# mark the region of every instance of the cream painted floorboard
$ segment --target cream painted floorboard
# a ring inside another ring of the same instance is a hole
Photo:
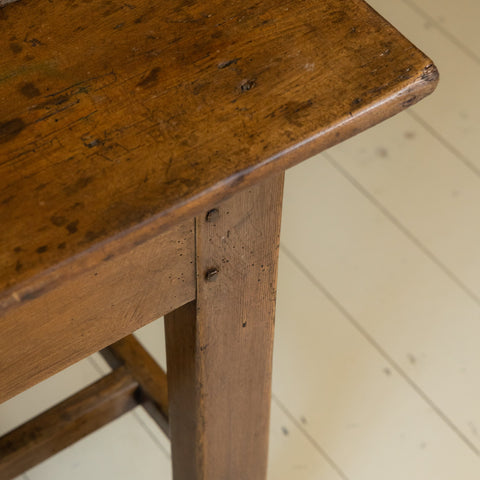
[[[467,448],[457,435],[411,386],[397,365],[372,345],[342,308],[337,306],[330,296],[294,263],[290,253],[281,257],[274,378],[274,394],[331,461],[343,472],[344,478],[360,480],[384,479],[395,480],[450,480],[458,477],[463,480],[480,478],[480,462],[477,455]]]
[[[460,0],[456,1],[446,0],[423,0],[419,1],[411,0],[401,0],[412,8],[424,18],[435,24],[438,29],[456,43],[464,50],[469,52],[472,57],[480,61],[480,31],[478,27],[478,20],[480,17],[480,2],[477,0]]]
[[[480,230],[477,209],[480,204],[480,94],[480,54],[479,3],[475,0],[371,0],[371,4],[434,59],[441,72],[440,87],[432,97],[403,114],[287,172],[282,242],[274,369],[269,480],[425,480],[480,479],[480,350],[477,345],[480,334]],[[19,480],[95,479],[170,479],[169,442],[140,408],[127,415],[26,473]],[[0,434],[109,371],[98,354],[0,406]],[[139,338],[164,366],[165,358],[162,322],[157,321],[138,332]]]
[[[426,254],[455,284],[444,298],[435,300],[438,312],[426,317],[421,323],[432,331],[432,336],[437,337],[437,353],[428,355],[429,368],[422,362],[413,362],[404,357],[399,359],[412,378],[419,382],[432,398],[439,398],[438,403],[463,432],[480,448],[480,439],[478,435],[480,391],[477,381],[480,376],[480,351],[476,339],[480,334],[480,223],[477,219],[480,202],[480,180],[474,176],[451,154],[408,116],[399,116],[391,122],[395,129],[380,127],[377,138],[367,134],[361,140],[350,142],[326,154],[332,165],[385,212],[388,218],[398,223],[405,234],[424,249]],[[443,324],[445,328],[445,337],[441,344],[437,334]],[[415,135],[411,138],[406,138],[405,132]],[[384,145],[390,145],[388,152]]]
[[[480,175],[479,136],[480,128],[480,97],[478,90],[480,79],[480,61],[474,59],[450,39],[433,23],[427,20],[410,7],[414,2],[409,0],[408,4],[402,0],[395,1],[387,0],[372,0],[368,2],[434,60],[440,71],[440,83],[434,94],[409,110],[407,115],[412,115],[420,121],[429,129],[466,164],[478,175]],[[460,0],[452,3],[460,21],[471,15],[475,22],[478,18],[466,7],[470,0]],[[477,52],[480,44],[480,29],[477,29]],[[417,0],[414,4],[423,5],[423,0]]]
[[[420,124],[408,114],[402,113],[384,124],[336,147],[325,154],[348,177],[384,208],[397,220],[454,275],[475,298],[480,299],[480,250],[477,245],[480,235],[479,209],[480,201],[480,178],[475,175]]]

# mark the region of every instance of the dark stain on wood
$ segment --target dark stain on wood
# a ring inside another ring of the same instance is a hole
[[[11,202],[11,201],[15,199],[15,196],[13,195],[10,196],[2,200],[1,203],[2,205],[6,205]]]
[[[63,226],[67,223],[67,219],[66,218],[62,216],[57,216],[55,215],[50,218],[51,223],[56,226],[59,227]]]
[[[103,235],[104,233],[103,231],[99,232],[89,230],[85,233],[84,238],[84,242],[87,243],[88,243],[92,242]]]
[[[66,224],[66,229],[67,229],[69,234],[73,234],[77,232],[78,230],[78,225],[79,221],[77,220],[70,222],[67,226]]]
[[[310,99],[305,101],[292,101],[288,102],[277,111],[274,111],[266,117],[274,118],[277,114],[277,113],[286,118],[289,123],[297,127],[302,127],[303,123],[302,118],[309,114],[308,113],[307,110],[313,106],[313,101],[314,100]]]
[[[39,254],[45,253],[48,250],[48,246],[46,245],[44,245],[39,247],[36,250],[36,252]]]
[[[20,87],[20,91],[25,97],[30,99],[33,98],[40,96],[41,94],[40,90],[31,82],[29,82],[24,84],[24,85]]]
[[[15,54],[18,54],[22,52],[23,48],[21,45],[15,42],[11,42],[13,43],[10,43],[10,47],[11,51]]]
[[[6,122],[0,123],[0,144],[8,142],[14,139],[26,126],[25,122],[20,118],[16,118]]]
[[[64,187],[64,190],[66,194],[70,196],[85,188],[93,181],[94,177],[90,176],[86,177],[81,177],[77,179],[73,185],[68,185]]]
[[[161,72],[161,68],[159,67],[154,67],[147,75],[147,76],[142,79],[137,85],[137,87],[145,88],[149,88],[157,84],[158,80],[159,73]]]
[[[331,20],[332,24],[336,25],[344,23],[347,18],[348,18],[347,13],[346,11],[342,9],[343,10],[338,10],[330,12],[328,15]]]

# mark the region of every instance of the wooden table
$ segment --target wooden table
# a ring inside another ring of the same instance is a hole
[[[166,377],[130,336],[104,352],[116,370],[86,390],[0,440],[0,478],[9,478],[138,404],[144,402],[171,436],[174,480],[264,479],[266,474],[274,314],[283,178],[285,169],[389,117],[422,99],[433,90],[439,77],[433,63],[361,0],[169,1],[160,5],[144,0],[114,1],[23,0],[0,7],[0,401],[6,400],[77,361],[120,340],[165,313],[168,371],[168,402],[166,395]]]

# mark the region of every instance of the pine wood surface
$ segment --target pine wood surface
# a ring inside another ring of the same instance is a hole
[[[421,99],[434,88],[438,76],[431,62],[361,0],[289,1],[242,2],[238,1],[184,2],[176,0],[160,7],[144,0],[115,4],[109,2],[25,0],[0,7],[0,226],[0,289],[10,296],[22,282],[28,282],[33,276],[134,227],[166,227],[274,171],[283,169],[388,117]]]
[[[0,403],[93,353],[115,342],[153,320],[195,298],[195,259],[193,220],[179,225],[137,246],[130,251],[118,254],[110,249],[102,250],[98,263],[81,272],[57,284],[50,290],[35,291],[4,309],[0,318]]]
[[[40,463],[139,405],[143,406],[167,435],[169,434],[167,380],[166,374],[133,335],[129,335],[100,352],[112,368],[112,372],[32,419],[0,437],[0,479],[9,480]]]
[[[438,91],[412,111],[328,152],[341,168],[316,168],[321,164],[331,165],[323,155],[288,173],[283,245],[298,257],[315,281],[322,284],[381,347],[383,355],[363,354],[375,350],[334,308],[284,254],[280,272],[279,310],[276,325],[276,395],[286,414],[273,402],[269,478],[273,480],[347,479],[443,480],[480,478],[478,455],[448,426],[452,425],[479,448],[477,432],[480,424],[479,393],[478,304],[408,239],[390,219],[379,214],[379,207],[419,241],[419,246],[472,292],[480,292],[480,223],[475,222],[479,201],[478,175],[464,164],[465,159],[479,166],[478,141],[480,124],[478,120],[480,65],[459,47],[480,45],[475,1],[421,0],[406,1],[374,0],[373,4],[409,38],[435,59],[442,75]],[[135,426],[135,415],[128,415],[123,422],[114,424],[27,475],[31,480],[120,478],[129,480],[140,474],[146,478],[171,477],[169,456],[158,445],[155,453],[140,422]],[[39,398],[47,399],[52,389],[70,382],[58,380],[54,387],[49,383],[29,394],[32,401],[16,402],[3,410],[3,419],[17,414],[20,421],[30,415]],[[389,304],[379,305],[377,295],[364,295],[390,283]],[[351,371],[344,358],[354,352],[358,359],[360,342],[363,362],[353,361],[366,376]],[[347,411],[338,405],[335,378],[345,386]],[[345,474],[344,478],[325,467],[325,459],[332,459]],[[383,373],[398,364],[408,379]],[[142,459],[142,468],[134,470],[129,459],[134,455]],[[146,327],[146,340],[163,332]],[[134,438],[138,447],[133,450],[124,439]],[[74,375],[80,388],[85,384],[81,374]],[[444,413],[441,419],[425,399]],[[100,450],[106,461],[94,463]],[[162,338],[151,348],[162,351]],[[410,392],[421,388],[423,399]],[[334,259],[326,244],[337,251]],[[329,365],[319,371],[313,365]],[[325,430],[323,421],[334,427]],[[78,458],[89,459],[79,466]],[[308,237],[310,248],[301,241]]]
[[[170,434],[172,445],[173,479],[178,480],[215,480],[228,479],[261,480],[266,478],[271,391],[272,355],[280,225],[284,174],[279,174],[238,194],[219,205],[216,214],[196,218],[197,248],[197,299],[165,317]]]
[[[126,368],[120,368],[11,432],[0,438],[0,479],[9,480],[15,477],[101,427],[109,423],[138,405],[135,394],[140,386]]]
[[[169,435],[168,420],[168,389],[166,373],[162,369],[142,346],[134,335],[129,335],[108,347],[100,352],[111,368],[117,368],[121,365],[125,366],[141,386],[141,396],[139,399],[144,407],[160,426],[167,436]]]

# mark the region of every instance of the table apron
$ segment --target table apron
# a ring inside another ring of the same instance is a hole
[[[0,314],[0,403],[82,359],[113,343],[150,322],[194,299],[196,286],[195,275],[195,253],[194,220],[191,219],[125,252],[115,256],[107,255],[103,261],[78,275],[73,275],[43,294],[12,307]]]

